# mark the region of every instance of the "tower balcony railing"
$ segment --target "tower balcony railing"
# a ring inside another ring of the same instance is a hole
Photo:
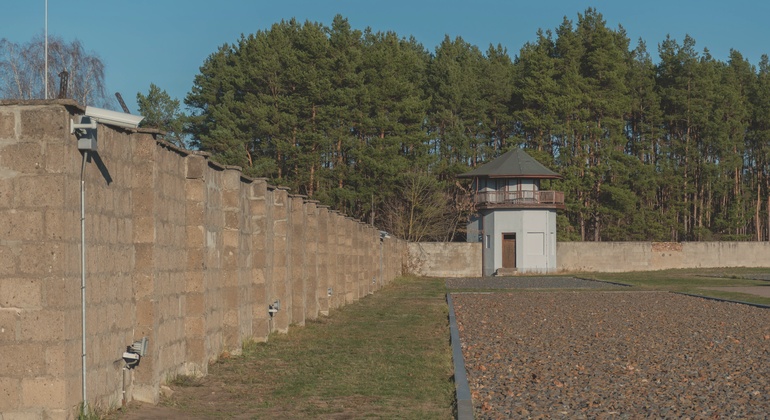
[[[475,203],[480,207],[488,207],[515,208],[522,207],[545,208],[558,208],[563,209],[565,204],[564,199],[564,193],[560,191],[533,191],[480,191],[475,194]]]

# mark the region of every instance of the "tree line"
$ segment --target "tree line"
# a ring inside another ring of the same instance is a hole
[[[410,240],[462,240],[465,221],[473,211],[469,186],[455,177],[518,146],[564,177],[544,184],[543,188],[565,191],[566,210],[558,214],[558,239],[600,241],[625,240],[687,241],[694,240],[770,240],[770,61],[764,55],[756,67],[734,49],[726,61],[716,60],[707,49],[699,50],[691,36],[679,41],[667,38],[658,45],[655,60],[642,39],[633,45],[622,27],[610,28],[598,11],[589,8],[574,21],[566,18],[553,30],[542,30],[513,57],[499,44],[484,51],[460,38],[446,38],[431,53],[413,38],[386,32],[353,29],[345,18],[337,15],[330,26],[312,22],[284,21],[220,47],[205,60],[185,101],[190,115],[178,116],[176,102],[153,84],[148,95],[137,95],[142,111],[158,110],[157,123],[169,126],[176,142],[188,135],[188,146],[209,152],[222,163],[242,167],[246,175],[265,178]]]

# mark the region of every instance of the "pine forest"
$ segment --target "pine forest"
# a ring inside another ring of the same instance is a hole
[[[562,241],[766,241],[770,237],[770,62],[765,55],[755,67],[735,49],[724,62],[714,58],[692,38],[662,40],[654,57],[644,40],[631,41],[622,27],[611,29],[598,11],[590,8],[573,20],[565,18],[555,29],[538,31],[514,56],[499,45],[483,50],[461,39],[445,37],[432,53],[410,36],[353,29],[344,16],[335,16],[330,28],[320,23],[284,21],[220,47],[205,60],[185,101],[191,114],[187,122],[192,147],[211,153],[220,163],[240,166],[248,177],[262,177],[409,240],[436,241],[464,240],[464,226],[473,208],[468,180],[455,177],[518,146],[564,178],[545,182],[542,188],[565,192],[566,209],[558,214],[558,238]]]

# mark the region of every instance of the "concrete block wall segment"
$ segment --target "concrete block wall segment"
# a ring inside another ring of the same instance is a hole
[[[364,278],[364,274],[362,272],[362,254],[363,250],[362,245],[362,223],[354,220],[353,230],[353,265],[354,278],[353,300],[356,301],[360,299],[365,293],[364,289],[366,286],[366,282]]]
[[[224,282],[222,276],[224,259],[223,255],[224,241],[223,235],[225,224],[223,190],[225,168],[207,161],[204,178],[206,192],[204,206],[204,232],[205,236],[204,255],[204,264],[205,316],[206,334],[204,340],[206,353],[209,361],[217,359],[225,349],[223,332],[224,328]]]
[[[267,237],[266,232],[267,216],[266,211],[267,183],[265,179],[258,179],[253,181],[250,188],[251,194],[249,198],[250,212],[252,233],[251,238],[251,256],[252,260],[251,277],[253,281],[251,291],[252,313],[252,330],[249,337],[257,341],[266,341],[269,333],[267,304],[266,274],[265,276],[267,257],[266,253],[267,247]]]
[[[187,287],[187,224],[185,211],[187,206],[186,187],[186,165],[184,155],[180,155],[177,149],[163,146],[156,142],[156,169],[157,173],[156,188],[158,195],[155,202],[156,246],[157,257],[154,272],[157,288],[156,299],[160,300],[157,321],[156,343],[159,347],[158,374],[161,382],[187,370],[186,358],[185,310]],[[136,341],[142,337],[133,337]]]
[[[268,313],[268,305],[272,303],[275,295],[275,277],[273,271],[275,264],[275,249],[273,246],[274,236],[273,232],[275,226],[273,222],[274,220],[275,187],[266,184],[265,193],[265,220],[264,224],[265,248],[264,256],[265,260],[263,273],[265,280],[265,303],[263,307],[253,309],[256,311],[264,311],[263,313],[267,315],[267,331],[269,335],[275,328],[275,317]],[[267,340],[267,335],[264,339]]]
[[[331,294],[328,298],[327,306],[329,310],[336,308],[337,296],[340,292],[338,281],[339,278],[337,252],[338,246],[338,216],[332,209],[327,214],[327,242],[326,261],[327,291],[331,289]]]
[[[368,258],[367,265],[369,268],[370,278],[374,281],[370,282],[369,293],[373,293],[379,289],[380,280],[379,269],[379,235],[377,229],[370,225],[368,225],[366,234],[365,245],[367,247],[369,256]]]
[[[2,107],[0,110],[0,141],[5,142],[7,141],[18,142],[18,130],[16,125],[20,123],[20,119],[18,115],[20,111],[20,107]]]
[[[223,175],[222,208],[224,217],[223,240],[223,247],[222,275],[224,302],[224,326],[223,333],[225,350],[231,353],[238,353],[241,347],[239,338],[239,318],[238,314],[240,301],[239,296],[239,272],[238,268],[239,258],[240,220],[241,222],[239,201],[240,191],[240,171],[232,168],[226,168]]]
[[[357,247],[358,260],[357,264],[358,266],[357,270],[359,274],[359,280],[360,284],[358,290],[359,290],[358,297],[359,299],[368,295],[369,290],[371,283],[370,271],[367,263],[368,261],[368,245],[365,240],[365,233],[368,226],[359,220],[357,230]]]
[[[327,206],[317,205],[317,243],[316,247],[317,275],[317,301],[319,315],[329,315],[329,298],[328,293],[329,281],[329,263],[328,259],[329,245],[329,232],[328,234],[329,212]]]
[[[304,274],[306,262],[305,245],[305,222],[306,216],[304,206],[304,196],[298,195],[290,195],[290,220],[289,239],[290,249],[289,266],[290,308],[286,308],[291,312],[291,324],[301,326],[305,324],[305,296],[306,280]]]
[[[289,212],[288,192],[286,188],[277,187],[273,192],[273,291],[273,295],[268,297],[268,302],[273,302],[277,300],[280,302],[280,310],[273,315],[273,330],[286,333],[290,324],[289,294],[287,288],[289,284],[288,275],[289,254],[288,233],[288,210]]]
[[[251,340],[253,335],[253,312],[254,308],[253,291],[255,280],[253,269],[254,262],[252,244],[253,246],[254,227],[252,226],[251,205],[250,201],[252,196],[252,183],[250,179],[241,177],[240,182],[239,207],[240,223],[238,242],[238,294],[239,298],[238,313],[239,345],[238,352],[242,351],[242,345],[245,340]]]
[[[359,221],[351,218],[353,232],[352,241],[352,248],[353,280],[354,284],[353,291],[353,302],[358,301],[363,295],[363,289],[365,286],[364,274],[362,272],[362,258],[363,248],[361,247],[362,231],[362,223]]]
[[[349,304],[355,302],[357,297],[357,293],[356,276],[354,260],[355,252],[354,245],[356,222],[349,217],[344,217],[344,228],[343,232],[345,245],[344,249],[345,271],[345,299],[344,304]]]
[[[331,234],[334,240],[334,244],[330,248],[334,250],[330,256],[330,260],[334,265],[331,279],[333,291],[331,302],[331,308],[338,308],[342,306],[345,300],[345,263],[344,224],[345,218],[338,212],[333,210],[332,215],[333,224],[330,226]]]
[[[275,317],[268,312],[268,305],[272,303],[275,296],[275,280],[274,267],[275,263],[274,248],[275,243],[274,226],[274,218],[275,188],[271,186],[266,186],[265,193],[265,211],[264,234],[265,238],[264,265],[265,301],[263,308],[255,308],[255,311],[262,311],[266,314],[268,334],[275,330]],[[265,336],[266,341],[268,336]]]
[[[379,289],[379,272],[378,268],[379,264],[379,236],[377,230],[372,225],[367,225],[367,228],[365,242],[368,252],[368,259],[367,264],[370,275],[369,278],[373,280],[370,282],[369,293],[373,293]]]
[[[380,279],[378,265],[379,267],[379,235],[375,234],[377,230],[371,225],[367,225],[365,244],[367,248],[368,254],[366,265],[369,272],[369,293],[371,294],[379,289]]]
[[[348,248],[346,242],[346,236],[347,220],[342,214],[336,213],[337,224],[336,226],[337,246],[336,250],[337,270],[337,275],[335,279],[336,283],[335,289],[335,307],[338,308],[344,305],[347,299],[347,275],[348,271],[347,260]]]
[[[317,201],[310,200],[305,202],[304,206],[305,216],[305,237],[303,250],[305,255],[304,271],[303,276],[305,284],[305,317],[310,320],[317,319],[319,314],[318,305],[318,296],[320,292],[318,277],[318,216]]]
[[[157,290],[156,277],[154,271],[156,263],[155,228],[154,222],[156,173],[155,162],[156,145],[152,138],[144,137],[132,138],[134,145],[131,180],[132,210],[134,230],[133,239],[136,254],[136,265],[133,271],[134,290],[141,291],[141,296],[137,296],[134,317],[136,322],[134,336],[138,338],[145,337],[149,338],[148,352],[141,362],[142,369],[133,370],[133,398],[142,401],[154,403],[158,402],[159,378],[160,367],[158,363],[160,352],[157,334],[157,315],[159,311],[158,300],[155,296]]]
[[[347,303],[352,301],[352,276],[351,272],[352,260],[350,251],[352,247],[350,242],[352,238],[350,236],[350,220],[345,216],[340,213],[339,225],[340,227],[338,235],[338,252],[340,264],[338,268],[340,275],[340,294],[338,297],[338,307],[342,307]]]
[[[207,298],[204,273],[206,268],[204,254],[206,249],[205,212],[207,190],[204,177],[207,166],[206,160],[203,156],[191,154],[185,158],[186,170],[185,188],[186,240],[187,260],[185,308],[185,322],[187,374],[207,374],[209,357],[206,347],[206,318],[208,313],[206,305]]]
[[[67,270],[65,238],[54,227],[55,221],[64,221],[66,176],[50,172],[46,142],[61,144],[68,139],[54,127],[62,125],[68,113],[63,106],[51,109],[11,107],[0,112],[0,224],[0,235],[3,243],[0,247],[0,355],[0,401],[0,412],[32,412],[43,415],[52,409],[51,404],[41,403],[30,381],[50,383],[51,399],[65,405],[67,398],[64,375],[56,376],[60,371],[48,367],[45,350],[48,346],[66,339],[75,331],[69,330],[70,323],[60,322],[55,326],[48,326],[52,322],[46,317],[55,316],[62,321],[72,319],[68,310],[61,305],[49,309],[44,306],[49,299],[50,284],[66,277]],[[40,197],[34,198],[30,188],[39,190],[51,195],[50,206],[47,211]],[[52,237],[61,236],[47,248],[41,243],[48,239],[49,232]]]
[[[367,276],[365,276],[367,287],[366,293],[370,294],[374,292],[376,286],[377,278],[375,267],[376,267],[373,255],[374,240],[373,231],[370,225],[365,225],[363,234],[364,260],[363,267]]]

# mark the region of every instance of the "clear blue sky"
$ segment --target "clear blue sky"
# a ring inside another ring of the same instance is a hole
[[[120,91],[132,112],[137,112],[135,99],[137,92],[147,93],[151,82],[181,101],[191,89],[193,80],[205,58],[223,44],[235,42],[242,35],[268,29],[273,23],[293,17],[329,25],[336,13],[346,17],[355,30],[370,27],[376,31],[393,31],[402,37],[413,36],[432,53],[445,36],[460,37],[485,51],[490,44],[502,44],[513,58],[525,42],[534,41],[537,29],[555,29],[565,16],[573,21],[589,7],[595,7],[604,17],[610,27],[624,26],[634,46],[639,38],[645,40],[652,57],[657,58],[657,46],[669,34],[680,43],[687,33],[695,39],[698,52],[707,47],[716,59],[725,61],[731,48],[738,50],[753,64],[757,64],[762,54],[770,54],[770,2],[762,0],[653,0],[637,1],[615,0],[467,0],[391,0],[387,1],[349,0],[205,0],[48,0],[48,34],[61,36],[65,41],[80,40],[86,49],[100,56],[106,66],[106,82],[110,95]],[[43,34],[45,0],[3,0],[0,22],[0,37],[19,43],[27,42],[36,34]]]

